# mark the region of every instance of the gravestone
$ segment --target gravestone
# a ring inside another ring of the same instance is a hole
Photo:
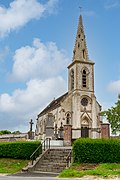
[[[46,138],[48,138],[55,139],[54,132],[54,117],[52,113],[49,113],[47,117],[46,124]]]

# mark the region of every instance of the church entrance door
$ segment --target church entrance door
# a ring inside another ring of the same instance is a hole
[[[89,121],[87,117],[84,117],[83,121],[82,119],[81,128],[81,136],[82,138],[86,138],[89,137]]]
[[[85,138],[89,137],[89,128],[87,127],[82,127],[81,130],[81,137],[84,138]]]

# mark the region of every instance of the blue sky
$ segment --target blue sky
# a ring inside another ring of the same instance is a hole
[[[17,130],[24,132],[29,131],[29,120],[33,117],[34,123],[38,113],[54,98],[67,91],[67,67],[70,63],[72,59],[72,55],[80,12],[79,6],[83,6],[82,10],[83,22],[86,36],[89,58],[95,62],[95,94],[98,100],[105,110],[116,102],[118,94],[120,90],[120,25],[119,21],[120,17],[120,0],[6,0],[4,1],[0,1],[0,86],[0,129],[7,129],[12,131]]]

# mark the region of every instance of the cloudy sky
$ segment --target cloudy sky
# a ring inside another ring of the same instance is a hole
[[[55,97],[57,97],[67,91],[67,65],[72,61],[72,55],[80,12],[79,6],[83,6],[82,10],[83,20],[87,42],[89,58],[95,62],[95,93],[98,100],[105,109],[112,106],[117,99],[118,93],[120,93],[120,14],[120,0],[41,0],[1,0],[0,3],[0,130],[5,129],[13,131],[19,130],[26,133],[29,129],[29,122],[31,118],[36,122],[37,114]]]

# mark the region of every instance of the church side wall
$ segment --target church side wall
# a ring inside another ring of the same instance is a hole
[[[71,98],[70,96],[67,98],[62,102],[61,101],[61,105],[55,109],[54,109],[48,112],[51,113],[54,117],[54,129],[56,124],[57,124],[57,128],[59,129],[61,125],[61,121],[63,126],[66,124],[66,117],[67,113],[70,113],[70,124],[71,122],[71,115],[72,117],[71,112]],[[39,117],[37,121],[36,133],[36,137],[39,139],[44,139],[45,137],[45,128],[46,122],[48,115],[48,113],[44,114],[44,115]]]

